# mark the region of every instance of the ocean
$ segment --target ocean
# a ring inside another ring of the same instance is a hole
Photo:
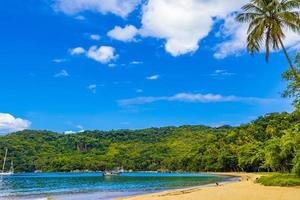
[[[228,177],[214,175],[204,174],[172,173],[123,173],[119,176],[105,176],[101,172],[97,173],[21,173],[10,176],[6,176],[0,177],[0,200],[20,200],[47,199],[48,196],[60,200],[109,200],[118,197],[148,193],[180,188],[191,187],[210,184],[214,184],[228,179]]]

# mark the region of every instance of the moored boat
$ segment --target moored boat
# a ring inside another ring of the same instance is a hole
[[[7,147],[5,151],[5,155],[4,157],[2,169],[0,173],[0,176],[6,176],[13,175],[14,173],[13,165],[13,161],[11,161],[11,163],[10,170],[6,172],[5,169],[7,157],[8,150]]]
[[[102,175],[107,176],[119,176],[120,174],[120,172],[115,171],[107,172],[108,171],[104,172],[104,174]]]

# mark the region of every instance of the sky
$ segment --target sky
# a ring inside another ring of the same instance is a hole
[[[85,130],[138,129],[150,127],[173,126],[201,124],[212,126],[219,126],[228,124],[233,126],[248,122],[268,113],[294,110],[289,99],[281,99],[281,93],[286,84],[281,78],[281,74],[288,68],[283,52],[272,52],[269,63],[265,62],[264,54],[250,55],[245,51],[247,25],[238,23],[233,19],[247,1],[240,0],[124,0],[11,0],[1,2],[0,11],[0,92],[0,135],[25,129],[34,129],[73,133]],[[284,42],[292,55],[298,48],[300,43],[300,36],[288,31]]]

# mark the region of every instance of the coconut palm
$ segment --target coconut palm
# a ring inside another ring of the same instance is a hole
[[[296,68],[294,66],[283,43],[283,39],[286,37],[284,31],[290,30],[300,34],[300,14],[299,10],[300,6],[300,0],[251,0],[250,2],[242,7],[243,12],[236,17],[237,21],[245,23],[249,23],[247,42],[247,47],[248,51],[252,54],[259,52],[263,45],[266,52],[266,61],[268,62],[269,58],[270,48],[277,50],[282,49],[284,53],[294,77],[297,83],[300,85],[300,78]]]

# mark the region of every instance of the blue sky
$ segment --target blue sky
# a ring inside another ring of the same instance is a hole
[[[0,56],[0,132],[5,133],[26,128],[59,131],[77,131],[91,129],[100,129],[104,130],[130,128],[135,129],[149,127],[190,124],[202,124],[216,126],[225,124],[236,125],[247,122],[267,113],[293,110],[288,100],[281,99],[280,94],[286,84],[281,79],[281,73],[288,68],[282,52],[272,53],[270,63],[265,62],[263,53],[253,56],[248,55],[244,47],[245,26],[237,23],[233,20],[233,15],[245,1],[228,1],[212,0],[205,3],[197,0],[180,0],[176,3],[168,0],[130,1],[111,0],[107,1],[59,0],[13,0],[1,2],[0,11]],[[289,33],[286,42],[291,54],[300,40]]]

